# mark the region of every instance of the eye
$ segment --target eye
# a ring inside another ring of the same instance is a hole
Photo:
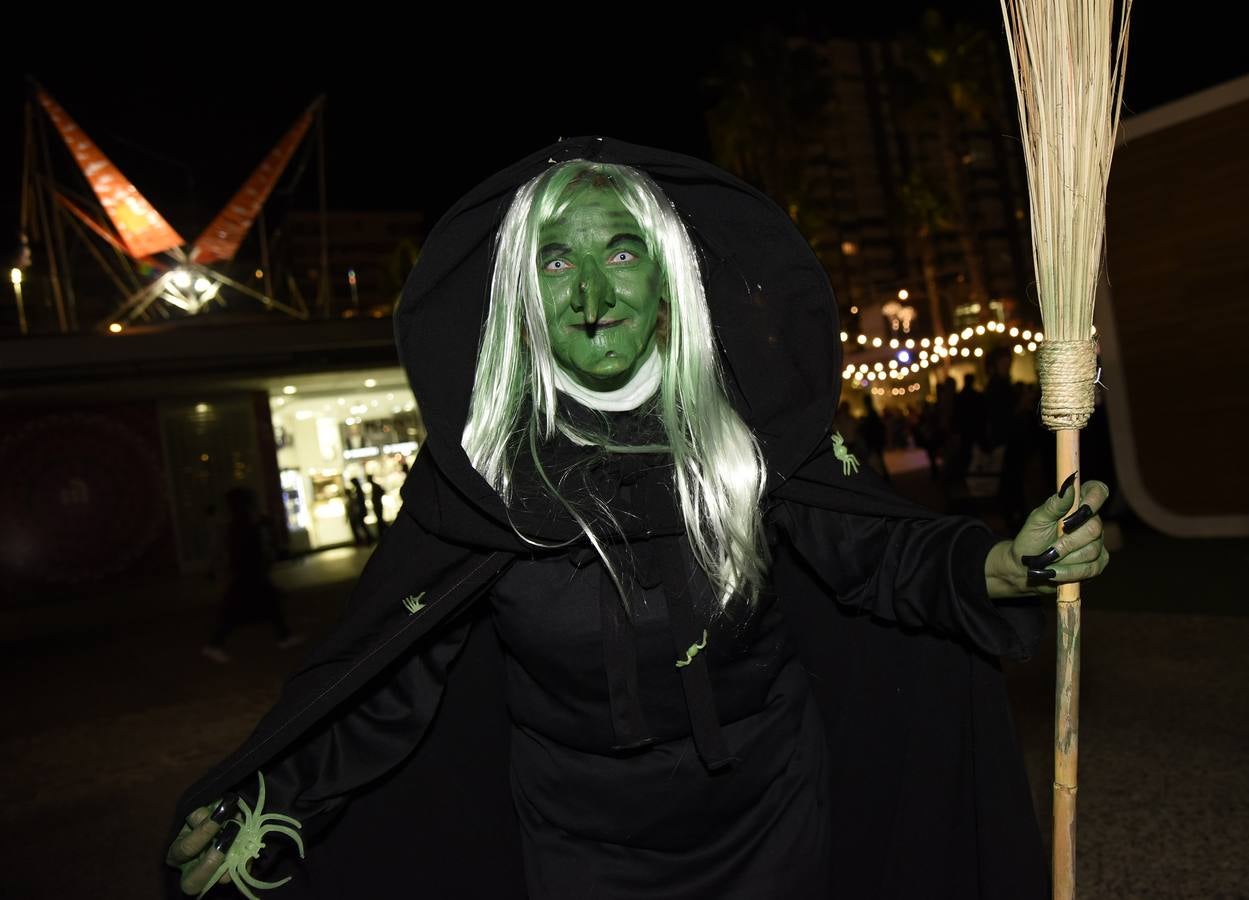
[[[555,259],[545,264],[544,271],[551,272],[560,272],[571,269],[572,267],[570,263],[563,259]]]
[[[613,254],[610,260],[610,264],[615,264],[628,263],[634,261],[638,258],[634,253],[626,250],[620,250]]]

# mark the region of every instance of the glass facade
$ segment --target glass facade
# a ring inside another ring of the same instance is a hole
[[[399,510],[399,491],[411,462],[424,439],[424,429],[413,397],[397,369],[392,384],[379,386],[374,379],[361,380],[347,373],[338,385],[319,383],[314,391],[276,391],[269,397],[280,482],[292,553],[336,545],[372,541]]]

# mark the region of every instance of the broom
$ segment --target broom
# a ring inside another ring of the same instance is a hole
[[[1000,0],[1017,95],[1030,198],[1033,257],[1045,337],[1035,357],[1042,390],[1042,421],[1057,437],[1057,484],[1075,475],[1073,510],[1080,506],[1079,433],[1093,411],[1097,370],[1092,318],[1095,291],[1103,256],[1106,188],[1119,120],[1131,0],[1122,0],[1116,44],[1114,40],[1116,0]],[[1075,810],[1077,778],[1080,621],[1079,583],[1059,585],[1053,801],[1053,897],[1069,900],[1075,896]]]

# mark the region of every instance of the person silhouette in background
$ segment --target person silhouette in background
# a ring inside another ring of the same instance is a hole
[[[860,434],[863,445],[866,449],[866,462],[887,481],[891,480],[883,456],[887,441],[886,424],[875,409],[871,396],[864,396],[864,415],[860,424]]]
[[[383,501],[386,492],[384,487],[376,481],[372,474],[367,474],[366,479],[370,489],[370,501],[376,521],[378,539],[380,540],[386,529],[387,525],[384,514],[384,505]]]
[[[258,621],[270,623],[274,629],[278,647],[284,649],[295,646],[304,640],[304,636],[292,632],[286,622],[282,607],[282,594],[270,579],[270,569],[275,553],[268,519],[259,513],[256,494],[251,488],[239,486],[231,489],[225,495],[228,518],[224,526],[220,544],[226,567],[226,584],[219,609],[218,623],[207,645],[202,648],[202,654],[217,663],[228,663],[231,659],[224,646],[227,637],[239,625]]]
[[[351,477],[352,488],[348,491],[347,502],[347,514],[356,545],[361,546],[372,543],[374,539],[365,522],[367,512],[366,501],[363,487],[359,477]]]

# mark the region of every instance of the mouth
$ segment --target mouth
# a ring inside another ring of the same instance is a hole
[[[607,319],[592,323],[572,323],[567,327],[571,330],[578,330],[590,332],[613,327],[623,324],[629,321],[628,319],[605,320]]]

